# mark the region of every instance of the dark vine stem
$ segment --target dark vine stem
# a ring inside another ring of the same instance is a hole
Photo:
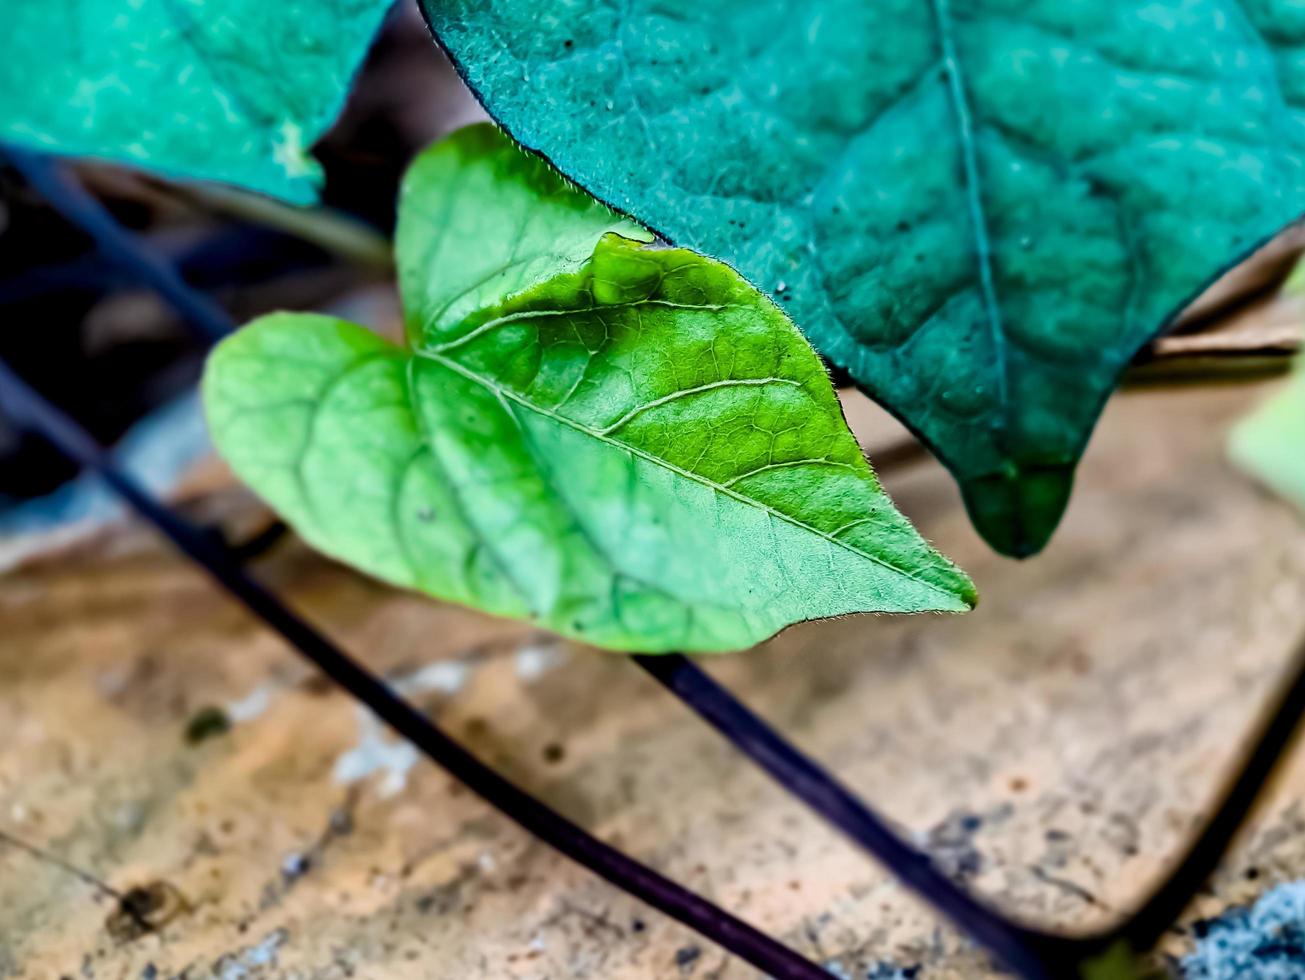
[[[1168,877],[1123,925],[1096,935],[1074,938],[1037,931],[1000,916],[943,876],[924,854],[906,844],[874,813],[813,760],[804,755],[690,661],[682,656],[635,658],[641,666],[777,782],[866,849],[971,936],[1029,980],[1078,974],[1074,965],[1120,941],[1141,952],[1152,948],[1218,865],[1305,713],[1305,646],[1294,675],[1209,821]],[[260,615],[269,610],[268,622],[296,645],[299,637],[324,658],[318,666],[407,737],[407,731],[366,700],[371,696],[391,701],[415,734],[414,744],[435,759],[421,739],[436,736],[433,746],[461,767],[448,769],[517,822],[604,877],[681,920],[757,965],[757,961],[726,940],[751,943],[789,962],[796,973],[763,966],[776,977],[829,977],[826,973],[755,930],[593,838],[489,770],[286,609],[244,573],[232,553],[170,513],[115,471],[99,446],[0,363],[0,382],[29,396],[28,407],[38,409],[34,422],[58,420],[72,442],[59,447],[91,453],[94,466],[134,507]],[[90,234],[104,254],[160,293],[206,340],[217,341],[236,326],[223,309],[194,290],[137,236],[122,228],[101,204],[50,158],[9,147],[4,153],[35,189],[69,220]],[[333,673],[336,657],[358,675]],[[526,822],[537,818],[561,843]],[[238,580],[253,590],[247,597],[231,587]],[[681,902],[683,914],[668,909],[662,902]],[[202,550],[203,556],[191,551],[173,532]],[[278,523],[266,533],[270,541],[282,530]],[[568,839],[576,834],[593,852]],[[524,805],[519,817],[507,805]],[[367,697],[350,686],[356,679]],[[217,572],[237,576],[230,583]]]
[[[214,343],[235,329],[236,324],[221,306],[187,284],[171,263],[156,253],[138,236],[119,224],[101,203],[74,179],[60,162],[52,157],[5,145],[3,155],[31,186],[66,219],[91,237],[101,253],[165,299],[191,328],[209,343]]]
[[[349,261],[354,267],[379,277],[388,277],[394,274],[394,257],[390,240],[364,222],[347,214],[321,207],[309,208],[287,204],[259,193],[216,184],[187,184],[159,183],[163,191],[191,208],[264,227],[312,244],[328,253]]]
[[[881,818],[821,766],[794,746],[684,655],[639,655],[632,658],[648,673],[785,789],[879,860],[913,890],[1023,978],[1057,978],[1073,975],[1074,965],[1085,956],[1085,942],[1038,932],[1020,925],[983,905],[939,871],[928,856],[907,844]]]
[[[1174,869],[1129,919],[1108,935],[1109,939],[1126,941],[1135,951],[1149,950],[1156,944],[1215,870],[1275,769],[1299,733],[1300,723],[1305,711],[1305,647],[1305,642],[1298,648],[1290,677],[1268,716],[1262,723],[1239,768],[1227,787],[1215,811],[1177,862]]]
[[[1054,935],[1025,927],[986,907],[939,873],[926,856],[903,842],[882,820],[821,767],[786,741],[690,660],[680,655],[635,657],[640,666],[786,789],[872,854],[957,925],[1022,976],[1057,978],[1079,975],[1079,964],[1121,943],[1138,955],[1152,950],[1218,866],[1274,770],[1297,735],[1305,709],[1305,643],[1301,644],[1289,678],[1208,821],[1176,862],[1171,872],[1129,918],[1117,927],[1081,937]]]
[[[723,719],[714,726],[747,755],[821,814],[861,843],[976,938],[1013,965],[1021,960],[1016,929],[973,901],[937,871],[926,856],[913,851],[852,796],[684,658],[636,658],[643,666],[703,717]],[[119,225],[110,213],[53,158],[8,147],[9,160],[33,188],[67,219],[91,236],[104,255],[160,293],[205,340],[213,343],[236,328],[224,311],[187,285],[167,261],[151,253],[146,243]],[[737,737],[730,720],[736,721],[747,718],[746,732]],[[676,683],[661,669],[673,660],[677,662]],[[836,808],[824,805],[830,799],[840,802]],[[237,564],[246,557],[238,552],[233,556]],[[271,532],[274,537],[284,527],[280,524]]]
[[[0,361],[0,400],[18,423],[29,426],[72,460],[99,476],[139,515],[169,539],[184,554],[203,567],[218,584],[330,678],[441,767],[522,828],[606,880],[693,929],[773,977],[785,980],[833,980],[832,975],[776,940],[687,889],[596,838],[486,766],[378,678],[289,609],[252,577],[209,535],[188,523],[156,500],[119,469],[95,440]]]

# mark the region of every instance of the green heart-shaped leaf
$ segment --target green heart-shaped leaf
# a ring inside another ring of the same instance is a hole
[[[1255,477],[1275,492],[1305,511],[1305,362],[1298,362],[1294,375],[1290,381],[1236,426],[1231,435],[1229,447],[1232,458],[1243,470]]]
[[[860,611],[963,610],[974,602],[971,582],[922,540],[886,497],[848,429],[820,361],[783,314],[727,267],[684,250],[652,248],[627,236],[648,237],[483,125],[462,131],[424,154],[408,174],[401,203],[398,248],[410,347],[404,350],[354,324],[319,315],[276,314],[257,321],[220,345],[207,367],[203,393],[215,443],[236,471],[317,547],[383,579],[504,615],[530,618],[560,633],[624,651],[719,650],[746,647],[797,621]]]
[[[315,199],[321,170],[307,149],[333,122],[391,0],[336,0],[330,3],[289,0],[1,0],[0,5],[0,139],[56,153],[102,157],[181,177],[224,181],[305,204]]]
[[[1061,516],[1079,456],[1105,399],[1135,351],[1220,270],[1305,211],[1305,9],[1298,0],[633,0],[615,4],[574,1],[543,8],[532,0],[422,0],[429,21],[493,116],[596,195],[685,246],[722,258],[781,301],[816,347],[922,436],[956,473],[978,530],[999,550],[1021,556],[1041,549]]]

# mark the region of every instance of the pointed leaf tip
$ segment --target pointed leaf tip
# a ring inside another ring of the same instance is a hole
[[[1028,469],[971,480],[962,485],[963,497],[975,528],[994,550],[1006,556],[1021,559],[1032,557],[1044,549],[1058,525],[1068,504],[1073,484],[1074,466],[1063,465],[1034,469]]]

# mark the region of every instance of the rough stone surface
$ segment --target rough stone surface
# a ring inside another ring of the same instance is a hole
[[[369,976],[470,980],[554,978],[743,980],[756,972],[549,852],[388,737],[141,528],[130,528],[0,577],[0,976],[102,980]],[[877,805],[970,885],[1030,921],[1077,930],[1109,922],[1128,908],[1186,839],[1305,626],[1305,526],[1225,463],[1222,434],[1258,391],[1228,388],[1121,395],[1108,409],[1062,533],[1042,558],[1021,564],[993,556],[972,533],[949,477],[933,463],[886,474],[886,484],[925,533],[973,574],[984,598],[970,617],[860,618],[795,628],[753,654],[710,661],[710,670]],[[986,978],[986,961],[870,862],[787,798],[627,662],[371,583],[286,541],[255,564],[258,574],[340,641],[394,679],[482,757],[584,825],[850,977]],[[1297,755],[1192,918],[1208,918],[1305,873],[1305,756]],[[241,491],[225,490],[191,505],[246,526],[257,513]],[[93,877],[121,894],[144,888],[150,932],[132,928]],[[1189,952],[1190,934],[1174,933],[1168,951]],[[81,873],[15,845],[38,847]]]

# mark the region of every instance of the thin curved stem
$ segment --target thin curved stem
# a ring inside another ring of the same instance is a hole
[[[1064,977],[1095,945],[1028,929],[979,902],[937,869],[928,855],[906,844],[881,818],[819,764],[796,748],[684,655],[673,655],[635,655],[634,661],[788,791],[870,853],[923,898],[1022,977],[1039,980]]]
[[[134,510],[207,571],[216,582],[318,668],[441,767],[522,828],[611,883],[702,934],[774,978],[786,980],[833,980],[832,975],[776,940],[687,889],[596,838],[486,766],[378,678],[289,609],[244,570],[221,545],[158,502],[114,465],[110,457],[90,436],[0,361],[0,399],[18,421],[31,427],[71,459],[99,475]]]
[[[235,329],[237,325],[221,306],[186,283],[170,262],[158,255],[136,235],[119,224],[100,202],[83,187],[54,158],[6,145],[2,150],[6,159],[42,197],[66,219],[90,236],[102,253],[165,299],[191,328],[207,341],[214,343]]]
[[[1305,642],[1296,653],[1292,676],[1258,733],[1237,772],[1228,785],[1215,811],[1175,865],[1173,871],[1127,921],[1104,938],[1127,941],[1132,948],[1139,951],[1151,949],[1173,924],[1217,867],[1274,770],[1299,732],[1301,720],[1305,713]]]
[[[391,242],[377,230],[350,215],[321,207],[296,207],[262,195],[234,187],[212,184],[165,184],[165,191],[192,207],[221,214],[240,221],[269,228],[310,243],[329,253],[340,257],[376,276],[391,276],[395,270]]]
[[[988,908],[943,876],[924,854],[904,843],[883,821],[819,765],[782,738],[691,661],[681,655],[634,657],[640,666],[790,792],[870,852],[957,925],[1024,977],[1056,977],[1077,975],[1076,965],[1121,943],[1139,954],[1151,950],[1176,920],[1217,867],[1273,771],[1296,736],[1305,713],[1305,645],[1301,643],[1292,674],[1211,818],[1174,866],[1170,874],[1126,921],[1114,928],[1082,937],[1060,936],[1029,929]]]

